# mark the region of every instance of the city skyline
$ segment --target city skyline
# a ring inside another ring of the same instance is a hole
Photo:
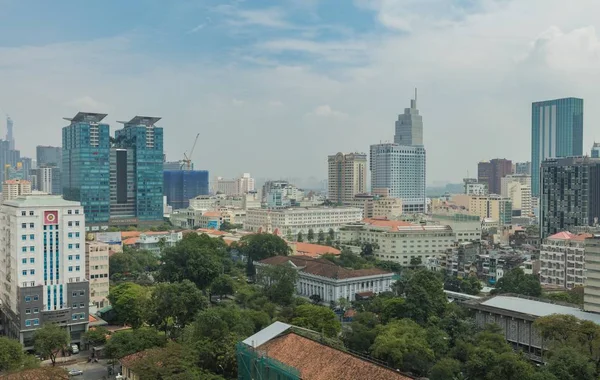
[[[418,7],[392,1],[379,3],[351,2],[335,5],[343,9],[331,13],[332,3],[288,1],[284,5],[271,2],[146,5],[141,15],[136,0],[116,12],[116,2],[107,2],[94,10],[96,17],[113,20],[105,26],[82,27],[89,11],[73,1],[49,6],[43,2],[2,2],[0,59],[7,64],[0,71],[0,107],[13,118],[15,139],[24,156],[33,156],[36,144],[60,145],[61,116],[79,111],[108,113],[107,123],[115,125],[118,116],[137,114],[159,114],[175,126],[165,138],[165,151],[169,160],[179,160],[190,144],[181,144],[200,131],[201,137],[194,159],[196,168],[229,177],[243,170],[255,173],[255,177],[308,176],[327,177],[325,156],[333,151],[366,151],[372,140],[394,141],[390,129],[414,87],[419,87],[419,109],[427,116],[428,182],[459,182],[468,171],[474,174],[477,162],[501,156],[519,162],[530,160],[530,106],[533,101],[574,96],[587,100],[586,125],[598,124],[600,113],[592,106],[600,101],[595,91],[598,43],[596,12],[600,5],[587,0],[574,4],[569,12],[557,13],[557,0],[521,2],[477,2],[472,8],[439,1]],[[213,159],[221,154],[215,141],[226,141],[237,148],[225,159]],[[584,147],[587,152],[598,137],[592,128],[584,132]],[[303,156],[306,161],[293,165],[272,157]],[[18,23],[34,6],[40,15]],[[66,17],[76,23],[68,29],[59,21]],[[504,28],[509,19],[519,28]],[[294,144],[286,143],[293,130]],[[136,61],[135,69],[122,63]],[[537,14],[536,20],[528,20],[527,14]],[[304,155],[308,145],[315,154]],[[246,167],[238,170],[241,160]]]

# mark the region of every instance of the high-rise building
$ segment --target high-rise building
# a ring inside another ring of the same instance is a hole
[[[477,178],[464,178],[463,180],[464,194],[471,195],[488,195],[487,188],[487,184],[479,183]]]
[[[591,312],[600,313],[600,235],[595,235],[594,237],[585,239],[584,258],[585,265],[584,296],[584,311]]]
[[[367,188],[366,184],[367,176],[367,156],[363,153],[354,153],[344,154],[340,152],[334,155],[328,156],[328,197],[330,201],[340,204],[344,204],[352,201],[355,195],[365,193]]]
[[[78,202],[65,201],[60,196],[48,195],[28,195],[4,202],[0,209],[0,254],[0,291],[2,322],[5,334],[20,341],[26,350],[33,349],[33,336],[36,330],[47,323],[55,323],[69,331],[71,343],[80,343],[88,325],[89,285],[86,275],[85,232],[85,223],[83,209]]]
[[[120,164],[116,172],[116,179],[117,203],[128,202],[132,199],[126,194],[128,191],[126,183],[135,183],[134,197],[135,223],[143,223],[162,222],[163,216],[163,128],[155,125],[161,118],[144,116],[137,116],[127,122],[123,122],[124,128],[115,132],[115,145],[128,151],[124,156],[122,151],[116,158],[116,163]],[[133,181],[126,179],[127,171],[131,172],[127,163],[130,154],[133,165],[132,171]]]
[[[89,297],[91,302],[98,308],[102,308],[110,304],[108,299],[109,289],[109,255],[110,245],[101,241],[85,242],[86,266],[86,278],[89,282]]]
[[[38,166],[53,166],[60,167],[62,164],[62,147],[46,146],[36,146],[36,157]]]
[[[35,178],[35,189],[43,192],[49,194],[59,195],[62,193],[61,182],[61,173],[59,168],[55,166],[42,166],[32,170],[34,174]]]
[[[163,162],[163,169],[164,171],[171,170],[182,170],[183,168],[183,166],[182,162],[176,161],[167,161]]]
[[[584,233],[577,235],[568,231],[564,231],[552,235],[543,240],[540,248],[539,259],[541,264],[540,279],[540,284],[556,287],[571,289],[577,286],[583,286],[585,278],[585,243],[586,239],[594,235]]]
[[[541,196],[540,189],[541,178],[540,173],[540,167],[543,161],[549,158],[554,158],[574,156],[581,156],[583,152],[583,99],[573,98],[564,98],[548,101],[536,102],[532,104],[532,157],[531,161],[532,189],[532,195],[536,197]]]
[[[402,199],[403,213],[423,213],[427,211],[426,200],[426,153],[423,143],[423,123],[417,107],[416,90],[415,99],[411,100],[411,107],[405,109],[403,114],[399,116],[395,130],[394,143],[387,143],[371,145],[370,150],[371,191],[376,194],[385,194],[390,197]]]
[[[562,158],[549,159],[543,162],[541,168],[541,188],[539,201],[541,234],[542,238],[564,231],[568,231],[573,227],[595,225],[600,217],[600,159],[585,157],[567,157]]]
[[[251,177],[250,173],[243,173],[241,177],[239,178],[238,179],[238,193],[240,194],[244,194],[255,191],[255,182],[254,178]]]
[[[14,125],[13,120],[9,117],[7,115],[7,130],[6,139],[9,143],[9,149],[11,150],[15,150],[15,141],[13,133],[13,129]]]
[[[591,152],[590,156],[593,158],[600,158],[600,143],[598,143],[594,142],[594,144],[591,150]]]
[[[110,213],[110,128],[108,124],[102,122],[106,114],[79,112],[74,118],[65,118],[71,124],[63,128],[62,133],[63,146],[62,157],[63,162],[61,167],[63,194],[65,200],[78,201],[85,210],[86,223],[92,229],[108,225]],[[162,211],[162,202],[160,207]]]
[[[493,159],[488,162],[482,162],[478,163],[478,182],[487,185],[488,193],[491,194],[501,194],[501,180],[503,177],[512,173],[512,161],[505,159]]]
[[[515,162],[515,167],[514,174],[520,174],[531,175],[531,162],[517,162],[516,164]]]
[[[189,208],[189,200],[197,196],[209,194],[209,172],[197,170],[167,170],[163,172],[164,178],[164,194],[167,198],[167,204],[175,210]]]
[[[2,196],[3,200],[11,200],[16,198],[22,195],[31,194],[32,189],[31,186],[31,182],[26,180],[7,180],[3,182],[2,189]]]

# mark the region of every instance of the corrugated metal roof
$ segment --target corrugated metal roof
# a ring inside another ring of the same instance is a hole
[[[507,296],[497,296],[480,303],[483,305],[521,313],[532,315],[538,317],[548,316],[554,314],[566,314],[571,315],[583,320],[591,321],[600,325],[600,314],[596,314],[583,311],[574,307],[570,307],[522,298]]]
[[[243,343],[254,348],[256,348],[267,342],[286,331],[293,326],[277,321],[262,330],[251,336],[243,341]]]

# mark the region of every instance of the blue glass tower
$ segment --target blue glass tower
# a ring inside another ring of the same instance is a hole
[[[532,103],[532,157],[531,161],[532,187],[532,196],[540,197],[540,170],[541,164],[545,159],[574,156],[581,156],[583,152],[583,99],[575,98],[565,98],[547,101]]]
[[[62,176],[63,196],[65,200],[79,201],[84,208],[86,225],[94,225],[107,224],[110,216],[109,160],[110,144],[110,136],[109,125],[101,122],[106,116],[106,114],[80,112],[73,118],[64,119],[70,121],[70,125],[63,128],[62,133],[63,150],[62,155]]]
[[[209,195],[209,172],[197,170],[164,170],[164,194],[167,198],[167,203],[175,209],[182,209],[189,207],[189,200],[199,195]]]
[[[154,125],[162,118],[155,117],[137,116],[127,122],[123,122],[124,128],[115,132],[116,145],[129,150],[133,153],[133,172],[135,187],[135,216],[140,223],[149,222],[158,222],[163,220],[163,129]]]

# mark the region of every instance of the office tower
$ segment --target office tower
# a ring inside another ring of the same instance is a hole
[[[44,146],[36,146],[36,157],[38,166],[53,166],[60,167],[62,164],[62,147]]]
[[[250,175],[250,173],[243,173],[241,177],[232,179],[228,179],[221,177],[217,177],[213,185],[215,194],[216,193],[227,195],[240,195],[249,193],[254,192],[255,186],[255,180]]]
[[[594,142],[594,144],[591,150],[591,155],[589,155],[593,158],[600,158],[600,143],[598,143]]]
[[[163,161],[163,169],[164,171],[169,170],[182,170],[183,163],[182,163],[178,161],[173,161],[169,162],[165,161],[164,163]]]
[[[138,223],[136,216],[136,192],[135,169],[134,153],[132,149],[119,148],[114,146],[110,150],[110,225],[133,225]]]
[[[124,128],[115,132],[116,146],[127,150],[127,156],[131,153],[133,162],[133,181],[135,185],[134,195],[135,199],[135,217],[139,223],[162,222],[163,216],[163,128],[155,125],[161,118],[144,116],[137,116],[127,122],[123,122]],[[116,189],[117,193],[117,203],[129,202],[126,192],[129,191],[123,181],[127,172],[126,165],[127,157],[121,153],[117,158],[121,164],[116,173],[119,185]]]
[[[544,159],[574,156],[581,156],[583,152],[583,99],[573,98],[559,99],[532,103],[532,157],[531,161],[532,189],[532,195],[536,197],[540,196],[540,167]]]
[[[585,157],[567,157],[561,158],[549,159],[543,162],[541,168],[541,184],[539,204],[540,210],[540,217],[541,237],[544,238],[557,232],[568,231],[573,227],[594,225],[600,217],[600,159]]]
[[[15,150],[15,142],[13,133],[13,129],[14,125],[13,120],[9,117],[7,115],[7,130],[6,139],[9,143],[9,149],[11,150]]]
[[[163,172],[164,178],[164,193],[167,198],[167,204],[174,209],[183,209],[189,207],[189,200],[199,195],[209,195],[209,172],[197,170],[168,170]]]
[[[32,164],[32,159],[27,157],[21,157],[20,164],[21,162],[22,178],[22,179],[29,180],[30,173],[33,165]]]
[[[501,180],[503,177],[512,173],[512,161],[505,159],[493,159],[488,162],[482,162],[478,163],[478,182],[487,185],[488,193],[491,194],[501,194]]]
[[[61,172],[59,168],[54,166],[43,166],[32,170],[33,173],[32,178],[35,176],[35,180],[31,183],[35,182],[34,188],[42,192],[49,194],[59,195],[62,193],[61,180]]]
[[[244,194],[255,191],[255,182],[254,178],[251,177],[250,173],[243,173],[241,177],[237,179],[238,185],[238,194]]]
[[[31,194],[32,191],[31,182],[26,180],[7,180],[3,182],[2,189],[2,196],[3,200],[11,200],[16,198],[22,195]]]
[[[515,167],[514,174],[520,174],[531,175],[531,162],[517,162],[516,164],[515,162]]]
[[[110,218],[110,126],[102,121],[106,116],[105,114],[79,112],[74,118],[65,118],[71,124],[63,128],[62,133],[63,146],[61,171],[62,173],[63,199],[80,202],[85,211],[86,223],[92,229],[96,229],[100,226],[107,226]]]
[[[85,242],[85,224],[83,210],[78,202],[65,201],[60,196],[48,195],[27,195],[11,200],[5,201],[0,208],[0,250],[0,294],[4,331],[9,337],[19,339],[27,351],[33,349],[33,336],[36,330],[46,323],[56,323],[70,332],[70,343],[81,343],[88,324],[89,284],[85,274],[86,269]]]
[[[351,202],[356,194],[361,194],[366,193],[367,189],[366,183],[367,179],[367,156],[363,153],[354,153],[344,154],[340,152],[334,155],[328,156],[328,199],[334,203],[343,204]]]
[[[415,99],[411,100],[411,107],[405,109],[404,114],[399,115],[395,130],[394,143],[387,143],[371,145],[370,150],[371,192],[378,194],[385,194],[390,197],[403,199],[403,213],[426,213],[426,153],[422,139],[423,127],[422,118],[419,114],[417,107],[416,90],[415,91]]]

